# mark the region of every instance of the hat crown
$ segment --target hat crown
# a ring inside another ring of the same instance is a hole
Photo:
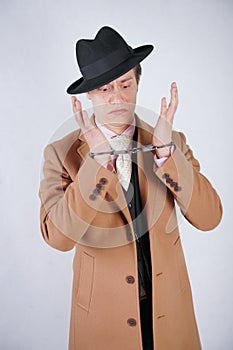
[[[109,27],[105,26],[100,29],[93,40],[87,39],[82,39],[77,41],[76,46],[76,54],[79,67],[81,72],[84,77],[89,79],[93,78],[99,74],[104,72],[115,67],[116,63],[120,63],[125,60],[130,56],[128,55],[133,55],[133,50],[120,35],[113,29]]]
[[[121,76],[133,68],[148,56],[153,49],[153,45],[144,45],[133,49],[132,47],[128,45],[121,35],[112,28],[107,26],[104,26],[99,30],[94,39],[81,39],[76,42],[76,55],[78,66],[83,76],[71,84],[67,89],[67,93],[72,94],[80,93],[90,91],[106,84]]]

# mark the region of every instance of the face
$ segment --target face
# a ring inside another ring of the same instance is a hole
[[[109,83],[87,93],[87,97],[91,100],[94,109],[95,117],[97,122],[114,131],[124,130],[132,121],[134,117],[134,112],[138,87],[137,81],[136,81],[134,69],[131,69],[130,71]]]

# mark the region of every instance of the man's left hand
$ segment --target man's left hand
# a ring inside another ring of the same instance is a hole
[[[171,97],[169,105],[167,107],[167,102],[164,96],[161,100],[161,106],[160,115],[156,124],[153,135],[152,144],[156,146],[160,146],[168,144],[172,141],[171,136],[172,138],[172,129],[174,117],[178,104],[178,91],[177,86],[175,82],[173,82],[170,89]],[[170,154],[170,147],[166,147],[155,151],[159,158],[164,157],[168,157]]]

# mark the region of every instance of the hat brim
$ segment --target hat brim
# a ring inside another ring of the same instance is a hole
[[[132,50],[134,51],[131,57],[124,61],[120,63],[120,64],[109,71],[95,78],[86,81],[83,77],[79,79],[70,85],[66,90],[68,94],[77,94],[87,92],[93,90],[110,82],[116,79],[130,70],[138,64],[148,56],[154,48],[153,45],[144,45]]]

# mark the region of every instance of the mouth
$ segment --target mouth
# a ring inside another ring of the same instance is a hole
[[[128,113],[128,110],[124,108],[120,108],[122,109],[114,109],[113,111],[109,112],[109,114],[113,114],[117,115],[126,113],[127,111]]]

